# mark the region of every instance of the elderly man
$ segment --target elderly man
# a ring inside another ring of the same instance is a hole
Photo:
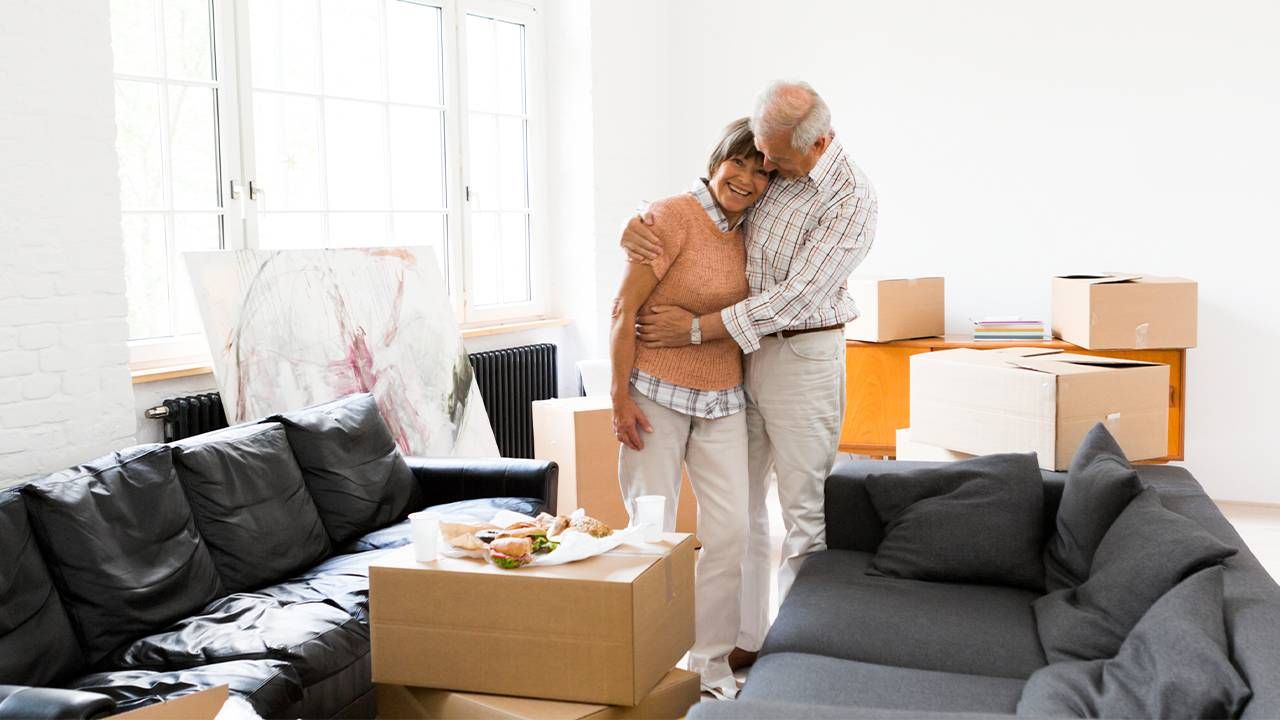
[[[750,298],[720,311],[696,317],[680,307],[657,307],[638,319],[638,337],[649,346],[677,346],[730,336],[744,351],[749,449],[749,509],[751,530],[744,558],[742,612],[737,650],[728,659],[735,668],[752,663],[768,625],[769,529],[765,501],[771,474],[775,474],[786,531],[778,580],[779,600],[785,597],[806,555],[825,549],[823,488],[836,456],[845,403],[844,324],[858,315],[845,284],[873,243],[878,205],[871,183],[849,159],[832,130],[828,106],[811,86],[802,82],[777,82],[760,94],[751,122],[758,149],[765,155],[765,168],[778,174],[746,219],[747,270]],[[642,217],[629,222],[622,243],[633,261],[649,261],[662,250]]]

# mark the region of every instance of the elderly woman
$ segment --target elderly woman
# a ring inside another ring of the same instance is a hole
[[[666,496],[665,531],[674,530],[682,464],[686,466],[698,504],[698,536],[703,546],[696,565],[696,639],[690,655],[690,669],[701,674],[703,688],[720,696],[735,697],[737,687],[727,660],[738,636],[741,569],[747,534],[747,439],[741,351],[731,338],[702,342],[695,322],[688,347],[638,348],[634,328],[638,313],[666,305],[681,306],[696,314],[716,311],[747,298],[746,252],[740,227],[744,212],[763,195],[770,179],[745,117],[729,125],[708,160],[708,179],[697,180],[691,191],[656,202],[650,208],[654,221],[652,230],[662,243],[662,254],[650,264],[628,263],[613,309],[611,338],[613,426],[620,443],[619,478],[628,511],[635,522],[635,498],[645,495]]]

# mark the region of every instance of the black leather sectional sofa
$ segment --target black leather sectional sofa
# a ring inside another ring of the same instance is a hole
[[[485,520],[499,507],[529,513],[555,510],[556,464],[533,460],[403,458],[369,395],[364,394],[165,445],[138,446],[0,493],[0,717],[95,717],[120,712],[225,683],[264,717],[373,717],[375,712],[369,653],[367,566],[380,555],[409,542],[407,513],[432,505]]]

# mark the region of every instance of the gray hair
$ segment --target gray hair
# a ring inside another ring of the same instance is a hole
[[[804,151],[820,138],[831,133],[831,114],[827,105],[812,86],[802,81],[775,81],[758,96],[751,120],[751,129],[758,136],[770,136],[782,131],[790,131],[792,149]]]

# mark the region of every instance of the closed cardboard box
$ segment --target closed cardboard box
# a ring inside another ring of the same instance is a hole
[[[1087,349],[1171,349],[1195,347],[1197,340],[1197,282],[1188,279],[1127,274],[1061,275],[1053,279],[1052,322],[1053,333],[1064,340]]]
[[[1042,469],[1066,470],[1077,447],[1094,424],[1104,422],[1131,461],[1167,456],[1168,436],[1169,369],[1168,365],[1072,354],[1039,348],[1010,348],[990,350],[958,349],[917,354],[910,358],[910,413],[912,437],[916,441],[976,455],[1004,452],[1037,452]]]
[[[468,720],[673,720],[683,717],[700,698],[700,679],[697,674],[679,669],[672,669],[640,703],[633,707],[576,703],[383,684],[377,686],[378,717],[387,720],[407,720],[421,718]]]
[[[443,558],[427,563],[415,562],[412,547],[401,548],[369,566],[373,681],[380,683],[631,707],[641,702],[690,648],[694,640],[694,552],[692,535],[671,533],[659,543],[621,546],[612,552],[569,564],[505,570],[479,560]]]
[[[871,342],[886,342],[895,340],[944,335],[945,329],[945,300],[944,277],[889,278],[854,276],[849,279],[848,288],[859,310],[859,316],[847,324],[845,330],[847,339]]]
[[[566,515],[579,507],[612,527],[626,527],[629,520],[622,497],[618,474],[619,443],[611,429],[612,406],[608,396],[587,396],[536,401],[531,404],[534,429],[535,458],[555,461],[559,466],[557,504],[558,511]],[[676,520],[676,532],[696,532],[696,502],[687,473],[683,473]]]
[[[974,457],[970,454],[920,442],[914,438],[910,428],[896,429],[896,442],[895,459],[903,461],[941,461],[945,462],[968,459]]]

